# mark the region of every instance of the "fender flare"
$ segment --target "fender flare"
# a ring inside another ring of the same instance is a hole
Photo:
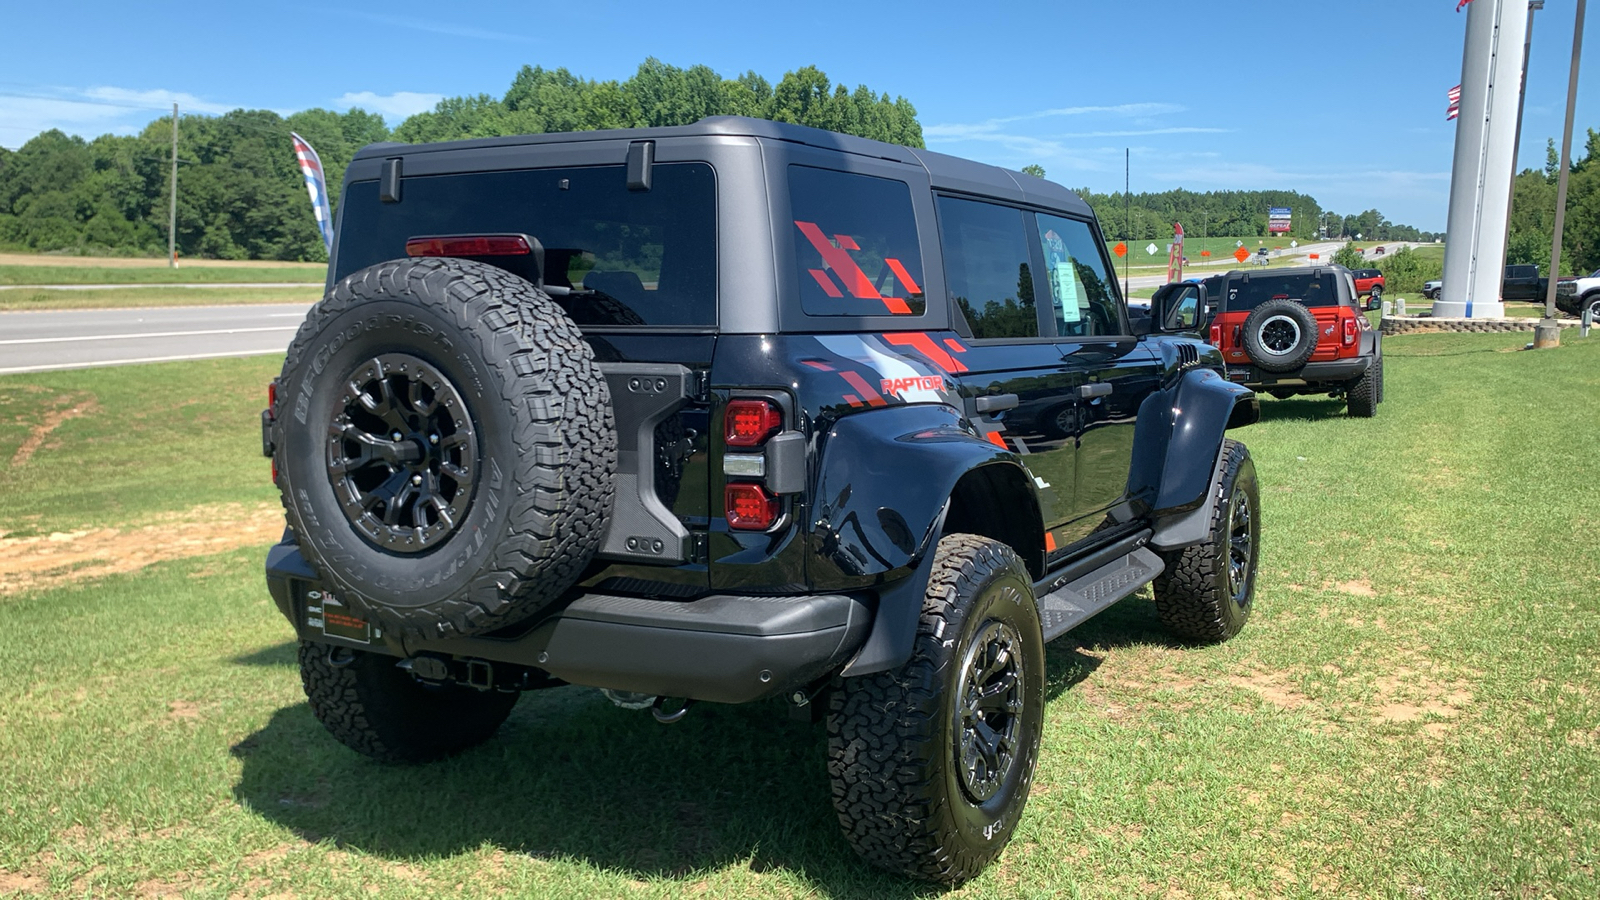
[[[1154,483],[1154,531],[1150,544],[1157,550],[1172,550],[1204,541],[1218,494],[1221,453],[1227,429],[1255,423],[1259,418],[1259,401],[1252,390],[1228,381],[1213,369],[1189,369],[1170,390],[1152,394],[1141,407],[1136,433],[1134,478],[1153,479],[1159,465],[1159,480]],[[1195,465],[1198,460],[1212,460],[1212,466]],[[1148,490],[1150,485],[1132,485]]]
[[[938,541],[956,489],[966,475],[986,467],[1009,467],[1033,490],[1019,457],[976,434],[958,411],[945,405],[924,404],[879,409],[841,417],[829,430],[820,454],[807,576],[814,592],[876,591],[877,603],[872,628],[861,649],[841,673],[848,677],[893,669],[910,656]],[[1029,495],[1037,517],[1037,496]]]

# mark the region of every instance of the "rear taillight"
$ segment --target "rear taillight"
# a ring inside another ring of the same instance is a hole
[[[272,441],[271,427],[275,421],[275,411],[277,403],[277,392],[278,384],[275,379],[268,383],[268,406],[262,413],[262,445],[263,455],[271,459],[271,474],[274,484],[278,479],[278,474],[275,456],[275,448]]]
[[[1212,324],[1209,329],[1209,335],[1210,343],[1214,346],[1220,347],[1222,342],[1222,330],[1220,324]]]
[[[776,522],[781,512],[780,499],[769,494],[765,487],[759,483],[737,482],[727,484],[725,488],[725,517],[730,528],[741,530],[766,530]]]
[[[1342,339],[1343,345],[1347,347],[1352,346],[1355,342],[1357,337],[1358,327],[1356,319],[1352,316],[1343,320]]]
[[[459,236],[419,237],[408,239],[406,243],[407,255],[413,257],[472,257],[528,255],[532,253],[531,245],[523,235],[461,235]]]
[[[734,399],[726,406],[724,439],[727,446],[739,448],[751,448],[759,446],[783,427],[783,416],[781,410],[770,401],[755,399]]]

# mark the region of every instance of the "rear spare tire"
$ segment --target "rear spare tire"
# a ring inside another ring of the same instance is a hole
[[[1286,372],[1298,369],[1308,361],[1315,349],[1318,337],[1317,323],[1310,311],[1300,303],[1287,299],[1272,299],[1261,304],[1246,318],[1242,330],[1242,342],[1247,356],[1259,368],[1272,372]]]
[[[346,277],[310,312],[289,348],[280,380],[272,429],[277,483],[302,552],[352,614],[407,636],[438,638],[484,633],[533,616],[573,584],[594,555],[612,499],[617,442],[607,387],[578,328],[547,295],[522,278],[485,264],[452,258],[384,262]]]

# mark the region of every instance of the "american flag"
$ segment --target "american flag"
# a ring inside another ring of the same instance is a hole
[[[297,134],[290,132],[299,166],[304,177],[313,208],[314,216],[329,254],[332,246],[331,216],[323,167],[317,154],[307,141]]]
[[[1447,94],[1449,102],[1446,119],[1451,120],[1456,119],[1459,113],[1461,90],[1461,86],[1457,85],[1449,90]]]

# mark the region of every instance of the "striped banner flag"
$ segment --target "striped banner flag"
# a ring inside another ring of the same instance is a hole
[[[305,180],[313,208],[314,216],[330,256],[332,247],[331,215],[324,172],[320,159],[314,149],[298,134],[290,132],[299,166]]]
[[[1447,94],[1449,102],[1446,119],[1451,120],[1456,119],[1459,115],[1459,111],[1461,91],[1461,86],[1457,85],[1449,90]]]
[[[1456,12],[1460,13],[1460,10],[1473,0],[1459,0],[1456,7]]]

